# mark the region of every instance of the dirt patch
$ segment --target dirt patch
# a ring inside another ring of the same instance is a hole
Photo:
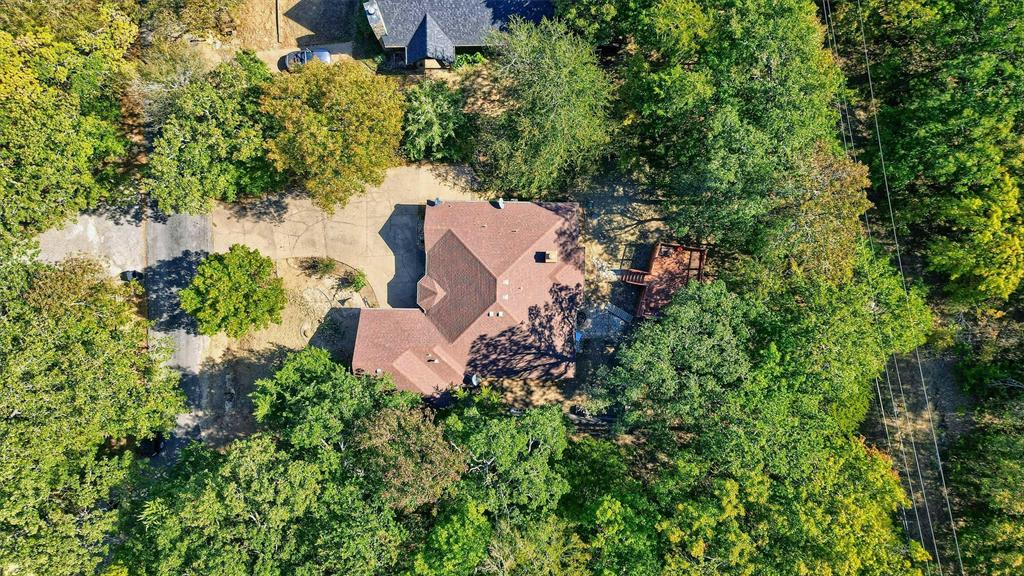
[[[235,37],[243,47],[259,50],[285,46],[307,46],[352,41],[355,31],[355,19],[359,3],[353,0],[247,0],[238,10]]]
[[[942,473],[946,473],[945,482],[949,481],[946,460],[949,446],[972,427],[970,399],[962,393],[954,377],[954,358],[929,353],[929,348],[920,349],[920,365],[915,352],[888,365],[875,390],[871,417],[865,423],[864,433],[874,443],[888,452],[913,505],[898,515],[911,537],[917,539],[941,563],[942,569],[938,571],[938,562],[932,564],[933,574],[958,574],[951,525],[960,528],[962,517],[955,494],[946,494]]]
[[[496,117],[507,108],[501,98],[501,93],[487,64],[478,64],[464,67],[454,71],[445,73],[440,72],[433,75],[449,82],[463,86],[467,97],[466,108],[467,112],[478,114],[488,117]]]
[[[303,258],[287,258],[276,262],[277,273],[284,283],[288,302],[282,313],[282,322],[236,340],[221,335],[212,339],[208,357],[203,367],[203,413],[208,422],[203,425],[203,439],[216,447],[251,433],[255,427],[250,396],[255,380],[271,376],[288,354],[312,345],[329,350],[338,361],[350,361],[359,309],[376,305],[376,296],[368,285],[357,293],[350,289],[347,280],[353,269],[339,262],[331,273],[318,277],[309,273]]]

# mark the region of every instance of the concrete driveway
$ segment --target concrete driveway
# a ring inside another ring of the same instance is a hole
[[[424,258],[422,234],[422,208],[428,200],[439,198],[449,201],[478,200],[478,196],[468,190],[462,177],[447,167],[424,165],[398,167],[389,171],[384,183],[351,200],[347,206],[337,209],[333,215],[326,214],[305,197],[278,197],[247,204],[219,205],[211,216],[213,251],[225,251],[234,243],[245,244],[274,259],[297,257],[327,256],[364,271],[382,307],[415,307],[415,286],[424,273]]]
[[[81,255],[91,256],[105,265],[109,274],[113,276],[128,270],[143,271],[147,264],[145,235],[146,229],[143,211],[139,206],[111,207],[82,214],[61,228],[48,230],[38,237],[40,248],[39,258],[46,262],[57,262],[70,256]]]

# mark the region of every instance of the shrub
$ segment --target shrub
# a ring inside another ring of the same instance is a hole
[[[190,285],[179,293],[182,310],[196,318],[200,333],[210,335],[223,332],[232,337],[240,337],[255,329],[263,329],[271,323],[281,323],[281,315],[286,299],[282,281],[274,276],[273,262],[255,250],[235,243],[227,253],[210,255],[201,262]]]
[[[464,67],[486,63],[488,60],[481,52],[475,52],[471,54],[457,54],[452,67],[453,70],[457,70]]]
[[[337,267],[336,261],[330,258],[324,257],[310,257],[303,261],[301,266],[304,272],[308,275],[320,278],[333,273]]]
[[[367,286],[368,282],[367,278],[364,272],[360,270],[356,270],[348,275],[348,284],[350,289],[356,292],[360,291]]]
[[[404,136],[402,147],[405,154],[412,162],[426,159],[442,161],[458,161],[466,159],[471,148],[468,132],[469,120],[463,109],[465,99],[460,90],[450,88],[444,81],[427,80],[406,91],[407,104],[403,124]]]

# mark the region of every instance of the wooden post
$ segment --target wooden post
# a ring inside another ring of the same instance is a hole
[[[281,44],[280,18],[280,5],[279,7],[280,0],[275,0],[275,22],[276,36],[277,44]]]

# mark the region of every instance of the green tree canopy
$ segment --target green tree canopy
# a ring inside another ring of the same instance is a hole
[[[196,319],[200,333],[210,335],[223,332],[232,337],[240,337],[251,331],[267,327],[271,323],[281,323],[280,314],[287,300],[281,279],[275,276],[273,262],[256,250],[236,243],[225,253],[208,255],[199,265],[191,284],[179,292],[181,308]]]
[[[426,159],[441,161],[462,161],[468,158],[473,146],[469,116],[463,111],[465,99],[461,91],[450,87],[445,82],[438,80],[425,80],[404,92],[407,102],[403,124],[404,136],[401,148],[410,161],[420,161]]]
[[[283,184],[281,176],[265,156],[264,141],[267,134],[266,119],[258,107],[262,87],[273,78],[265,64],[252,53],[242,51],[230,62],[222,63],[203,79],[193,81],[184,88],[173,103],[169,116],[161,127],[148,163],[149,175],[145,184],[162,212],[206,213],[211,209],[212,200],[234,201],[240,197],[255,196],[273,191]]]
[[[353,196],[363,192],[366,186],[382,184],[387,168],[396,164],[401,137],[404,100],[394,81],[388,77],[375,75],[359,63],[343,60],[335,64],[325,66],[315,62],[302,68],[301,73],[277,75],[267,88],[261,102],[261,109],[272,118],[276,135],[267,142],[269,157],[277,168],[296,178],[311,195],[318,206],[330,212]]]
[[[494,35],[491,40],[495,54],[489,65],[500,94],[499,100],[504,109],[497,117],[483,120],[478,163],[487,184],[496,190],[534,199],[562,191],[580,177],[591,173],[609,143],[611,126],[608,116],[612,89],[610,82],[599,66],[594,48],[572,34],[561,22],[544,20],[536,25],[521,21],[512,21],[507,32]]]
[[[0,384],[4,391],[0,396],[0,508],[0,564],[31,573],[62,575],[90,573],[107,554],[118,516],[118,504],[130,489],[137,467],[129,444],[169,429],[184,406],[176,375],[160,365],[169,356],[161,346],[147,347],[147,322],[138,314],[139,285],[112,282],[97,262],[72,258],[54,266],[28,263],[26,255],[5,250],[0,258]]]
[[[625,36],[633,47],[622,56],[621,112],[629,145],[627,159],[640,175],[663,191],[679,232],[716,240],[723,247],[746,250],[776,218],[776,209],[803,196],[815,153],[821,146],[834,147],[837,115],[833,105],[841,80],[840,71],[823,45],[823,32],[812,3],[801,0],[756,1],[752,0],[649,0],[616,7],[609,34]],[[596,0],[594,5],[619,5]]]
[[[1024,488],[1020,481],[1024,474],[1024,400],[1019,397],[989,405],[980,413],[980,425],[965,437],[953,451],[954,455],[951,464],[956,491],[964,500],[966,526],[959,529],[965,566],[969,571],[1000,576],[1008,576],[1019,572],[1024,565]]]
[[[135,39],[137,28],[125,15],[105,7],[98,17],[100,28],[81,32],[71,41],[57,40],[51,31],[44,28],[16,38],[0,31],[0,48],[5,56],[0,64],[0,181],[5,182],[0,191],[0,228],[10,233],[35,232],[60,223],[83,209],[111,196],[117,175],[115,165],[125,153],[126,141],[119,128],[120,114],[118,95],[130,68],[125,59],[125,53]]]
[[[762,571],[784,573],[844,573],[863,565],[878,573],[917,574],[918,565],[926,556],[918,544],[907,549],[892,516],[906,501],[890,460],[850,437],[865,415],[872,383],[889,355],[921,344],[931,325],[928,310],[918,292],[904,293],[900,279],[885,263],[861,248],[850,281],[838,284],[817,276],[795,276],[763,293],[752,288],[740,296],[729,292],[724,283],[694,284],[682,290],[658,321],[643,323],[617,353],[615,366],[603,378],[597,391],[626,429],[643,440],[638,456],[662,468],[651,487],[650,506],[661,513],[656,527],[667,543],[662,556],[668,573],[689,574],[717,567],[718,573],[741,574]],[[617,498],[601,512],[608,522],[635,523],[629,534],[639,534],[643,524],[630,518],[644,509],[643,499],[627,502]],[[832,500],[837,490],[845,490],[843,498]],[[849,519],[836,525],[836,516]]]
[[[837,26],[851,52],[856,47],[856,69],[862,70],[860,18],[864,17],[868,46],[872,53],[876,96],[880,101],[879,119],[889,182],[900,223],[912,231],[912,239],[925,249],[928,266],[948,278],[948,292],[959,304],[974,305],[990,300],[1005,300],[1024,279],[1024,222],[1019,199],[1024,167],[1021,127],[1024,122],[1024,48],[1024,5],[1013,0],[917,2],[913,1],[882,2],[866,1],[861,15],[851,5],[837,11]],[[882,183],[880,154],[872,141],[868,146],[877,185]]]

